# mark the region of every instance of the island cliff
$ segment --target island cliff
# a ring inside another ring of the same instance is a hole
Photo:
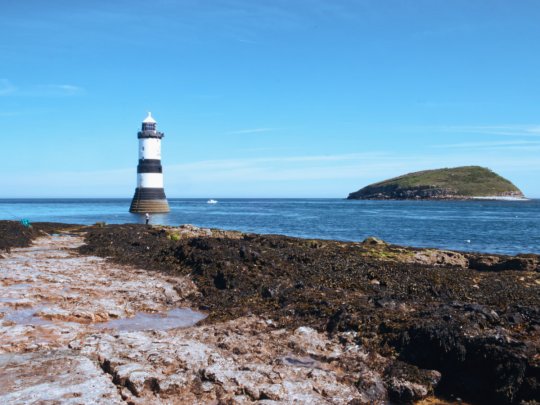
[[[380,182],[369,185],[355,192],[349,194],[348,199],[460,199],[509,197],[524,198],[523,193],[513,184],[508,180],[500,176],[489,169],[477,166],[462,166],[464,167],[448,168],[422,171],[411,173]]]

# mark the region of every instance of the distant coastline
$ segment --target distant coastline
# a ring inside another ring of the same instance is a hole
[[[481,196],[479,197],[471,197],[471,199],[476,200],[487,200],[506,201],[530,201],[531,199],[526,197],[522,197],[504,196]]]

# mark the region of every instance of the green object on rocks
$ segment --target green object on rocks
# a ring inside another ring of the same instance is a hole
[[[31,224],[29,220],[27,219],[21,219],[21,221],[20,221],[23,226],[29,228],[31,227]]]

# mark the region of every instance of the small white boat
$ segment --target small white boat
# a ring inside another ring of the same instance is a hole
[[[212,199],[210,199],[206,202],[209,204],[217,204],[218,202],[219,201]]]

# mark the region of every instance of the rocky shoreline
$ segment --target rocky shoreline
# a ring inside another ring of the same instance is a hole
[[[0,254],[3,252],[8,252],[13,248],[27,247],[31,245],[32,241],[36,238],[54,233],[60,230],[64,231],[75,230],[83,227],[79,225],[44,222],[34,224],[28,227],[23,225],[17,221],[0,220]]]
[[[178,287],[185,304],[208,315],[199,327],[174,330],[85,335],[71,342],[72,350],[96,361],[111,377],[128,403],[192,402],[245,403],[260,401],[330,403],[405,403],[419,401],[433,394],[449,402],[462,401],[481,404],[535,403],[540,396],[540,259],[538,255],[501,256],[391,246],[373,237],[361,243],[301,239],[275,235],[259,235],[191,227],[148,227],[140,225],[111,225],[80,228],[86,243],[78,248],[80,257],[102,256],[112,265],[142,269],[150,281],[156,277],[186,280],[193,288]],[[177,349],[186,343],[190,353],[198,353],[198,361]],[[148,356],[153,353],[161,353],[151,362]]]

